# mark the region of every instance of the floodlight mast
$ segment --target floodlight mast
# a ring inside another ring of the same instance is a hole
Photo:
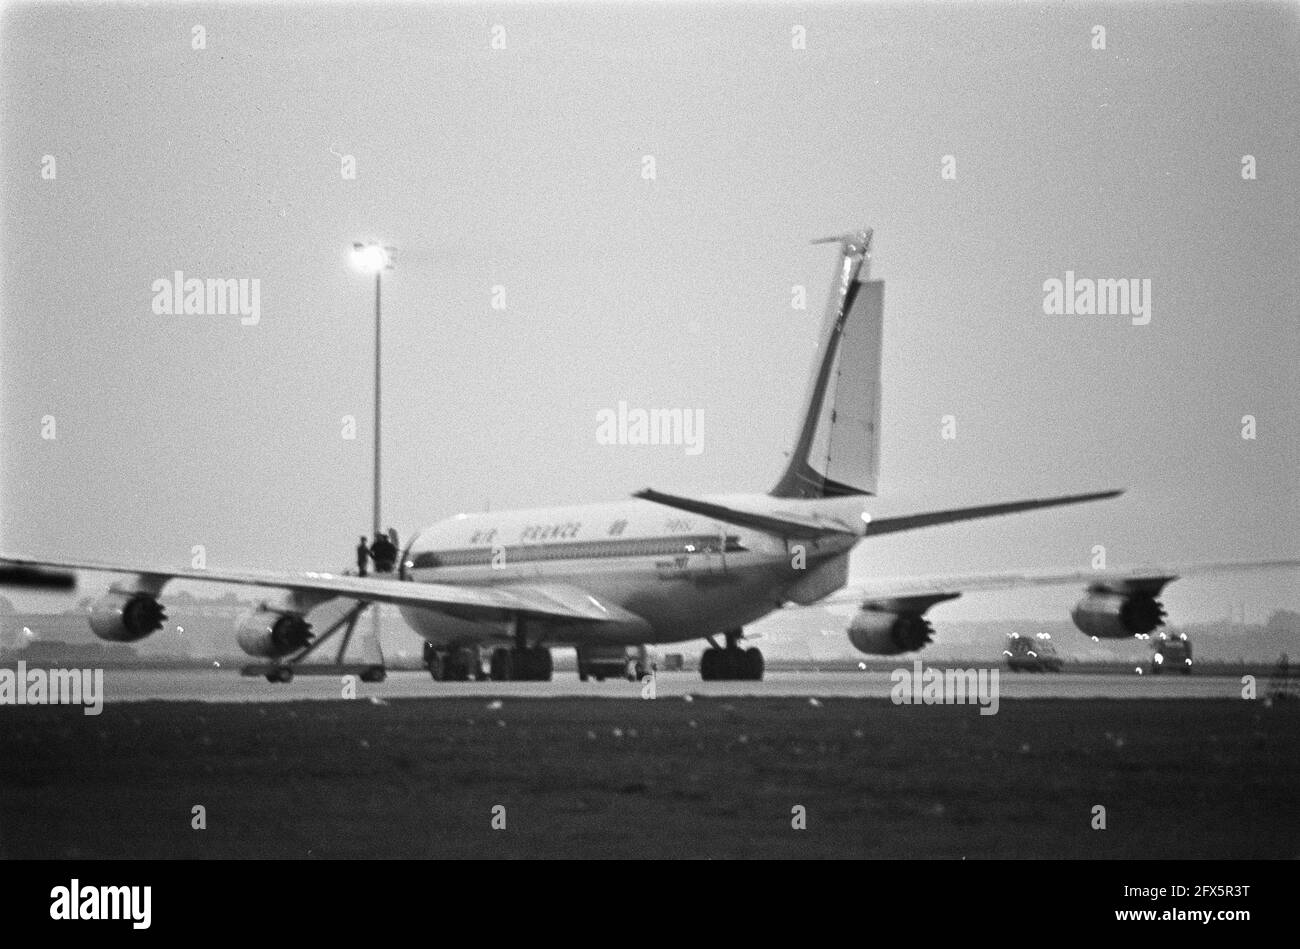
[[[365,273],[373,273],[375,278],[374,317],[375,332],[374,355],[374,389],[372,510],[372,542],[379,543],[384,536],[382,529],[381,493],[382,401],[382,272],[393,268],[392,257],[393,248],[373,243],[353,243],[352,262],[356,268]],[[377,571],[381,565],[375,564]]]

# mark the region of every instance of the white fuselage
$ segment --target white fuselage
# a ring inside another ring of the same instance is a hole
[[[840,536],[819,540],[787,539],[643,500],[631,499],[612,503],[458,515],[419,532],[404,556],[405,576],[416,581],[473,585],[566,584],[637,615],[644,623],[549,622],[529,631],[529,639],[553,645],[665,643],[700,638],[743,627],[790,601],[811,603],[844,585],[848,553],[857,538]],[[509,640],[512,624],[459,618],[441,610],[405,606],[401,615],[420,635],[439,646]],[[758,495],[727,495],[707,499],[753,512],[825,513],[860,523],[864,497],[802,501]]]

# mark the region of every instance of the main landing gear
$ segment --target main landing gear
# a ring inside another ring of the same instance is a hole
[[[436,681],[466,681],[485,678],[481,665],[478,649],[474,647],[440,650],[427,641],[424,645],[424,664]]]
[[[550,681],[553,673],[553,663],[550,650],[543,647],[499,647],[493,651],[490,663],[490,678],[494,681]]]
[[[499,647],[494,650],[491,657],[489,671],[492,681],[550,681],[553,673],[552,657],[549,649],[539,645],[529,646],[524,622],[516,616],[511,622],[511,630],[514,640],[513,648]]]
[[[553,663],[550,650],[542,646],[529,646],[521,628],[517,626],[514,635],[516,644],[512,647],[499,647],[493,650],[487,672],[482,669],[478,648],[474,646],[439,650],[432,642],[424,645],[424,663],[436,681],[467,681],[472,678],[481,680],[486,678],[495,681],[551,681],[553,673]]]
[[[741,649],[737,642],[743,637],[743,629],[734,629],[725,633],[726,648],[720,648],[710,640],[711,644],[701,655],[700,666],[701,679],[707,681],[761,681],[764,673],[764,657],[758,648]]]

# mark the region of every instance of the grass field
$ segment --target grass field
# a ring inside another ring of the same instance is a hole
[[[861,699],[809,699],[507,700],[498,707],[489,698],[208,705],[158,702],[111,706],[98,718],[67,707],[0,707],[0,858],[261,857],[826,857],[939,858],[1039,857],[1162,858],[1299,856],[1300,704],[1229,701],[1003,701],[997,716],[980,716],[974,706],[906,706]],[[206,810],[206,830],[191,829],[192,807]],[[1106,830],[1092,830],[1095,805],[1105,806]],[[794,807],[806,809],[806,830],[792,828]],[[504,805],[505,829],[491,828],[496,805]]]

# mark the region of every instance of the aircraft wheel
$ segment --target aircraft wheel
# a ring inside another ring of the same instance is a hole
[[[447,681],[468,681],[471,674],[471,663],[467,651],[463,649],[456,649],[447,654],[443,662],[443,679]]]
[[[490,663],[490,680],[495,681],[509,681],[513,678],[514,666],[512,651],[504,647],[499,647],[493,651]]]
[[[743,677],[744,651],[734,648],[719,649],[710,646],[702,653],[700,661],[700,671],[701,679],[707,681],[732,681]]]
[[[281,667],[268,672],[266,675],[268,682],[286,684],[291,682],[293,678],[293,670],[287,667]]]
[[[743,653],[743,678],[752,681],[762,681],[765,667],[764,658],[759,648],[750,648]]]
[[[553,660],[550,650],[544,647],[537,647],[528,650],[530,657],[530,674],[528,678],[532,681],[551,681],[553,674]]]
[[[728,681],[734,681],[746,679],[746,660],[745,651],[739,648],[728,648],[723,650],[723,666],[721,678]]]
[[[434,643],[426,641],[423,645],[423,660],[425,668],[430,672],[432,678],[436,681],[442,681],[448,678],[451,655],[447,652],[436,647]]]

